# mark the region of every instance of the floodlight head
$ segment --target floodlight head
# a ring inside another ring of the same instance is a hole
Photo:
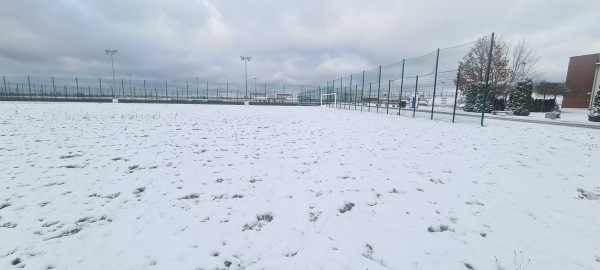
[[[245,57],[244,56],[240,56],[242,61],[246,60],[245,59]]]
[[[247,60],[250,61],[250,59],[253,57],[247,57]]]

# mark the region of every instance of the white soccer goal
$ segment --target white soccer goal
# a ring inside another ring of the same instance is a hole
[[[323,96],[328,96],[333,95],[334,97],[334,106],[337,107],[337,93],[331,93],[329,94],[321,94],[321,96],[320,103],[322,107],[323,103]]]

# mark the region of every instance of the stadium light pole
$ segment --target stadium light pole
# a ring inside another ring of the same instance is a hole
[[[245,81],[246,87],[245,85],[246,90],[245,99],[248,100],[247,87],[247,63],[252,57],[245,56],[241,56],[241,60],[244,61],[245,65]]]
[[[114,67],[113,54],[114,56],[117,52],[117,50],[105,50],[106,55],[107,54],[110,54],[111,58],[111,62],[113,78],[113,89],[116,88],[115,78],[114,71]]]
[[[195,77],[195,78],[197,82],[197,99],[199,99],[199,86],[198,88],[199,81],[199,77]]]
[[[131,75],[133,74],[126,74],[129,76],[129,80],[130,92],[130,96],[132,92],[131,89],[132,89],[131,84]]]

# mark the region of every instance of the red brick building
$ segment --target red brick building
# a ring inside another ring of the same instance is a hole
[[[570,57],[566,79],[566,82],[574,86],[573,92],[563,97],[562,106],[564,108],[589,108],[590,102],[592,97],[592,93],[594,85],[594,81],[596,76],[597,65],[600,61],[600,53],[587,55],[577,56]]]

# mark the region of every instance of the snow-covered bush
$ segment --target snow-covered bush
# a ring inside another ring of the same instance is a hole
[[[516,87],[510,94],[510,107],[514,114],[521,116],[526,116],[530,114],[530,105],[533,88],[533,83],[531,79],[526,79],[526,80],[518,82]]]
[[[589,121],[598,122],[600,122],[600,91],[598,92],[597,92],[595,97],[594,100],[593,105],[590,111],[588,118]]]
[[[476,111],[477,103],[477,92],[479,88],[479,83],[472,83],[467,86],[467,87],[465,91],[465,106],[464,104],[463,110],[468,112],[472,112]]]

